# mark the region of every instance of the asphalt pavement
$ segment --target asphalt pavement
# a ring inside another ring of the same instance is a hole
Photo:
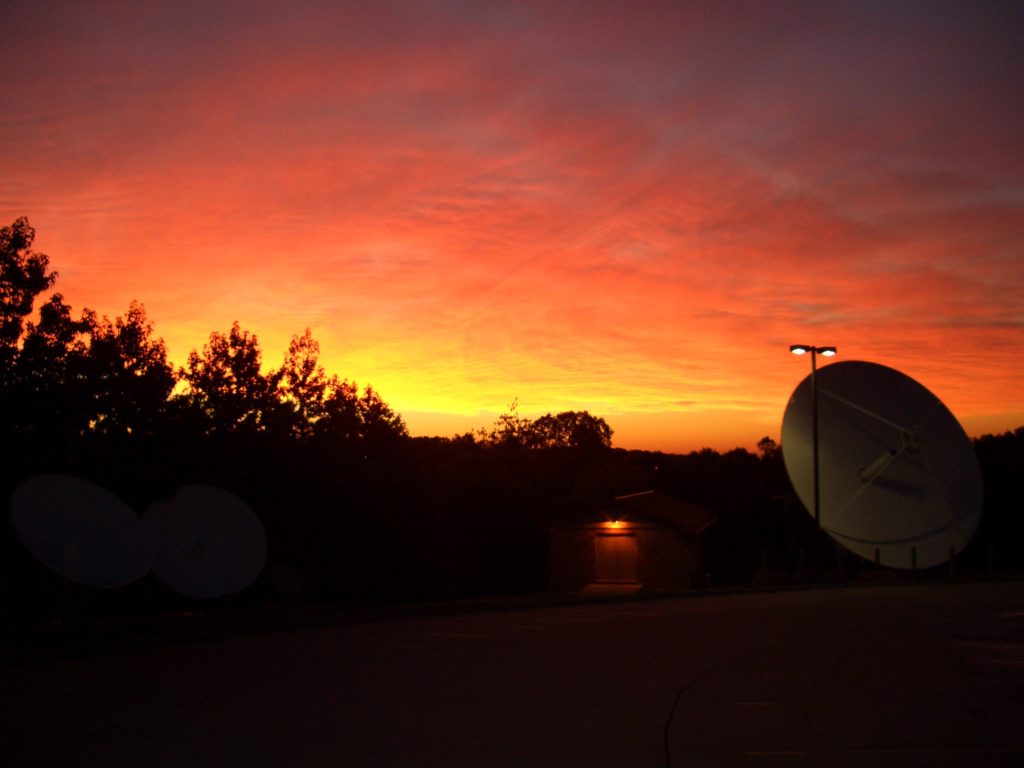
[[[394,616],[285,630],[224,634],[190,642],[152,643],[87,656],[37,659],[0,668],[0,763],[9,766],[561,766],[1024,766],[1024,583],[994,582],[853,587],[580,604],[438,615]]]

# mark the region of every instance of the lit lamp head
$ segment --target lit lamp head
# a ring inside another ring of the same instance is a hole
[[[831,346],[815,347],[810,345],[796,344],[789,347],[792,354],[799,355],[803,355],[809,352],[819,354],[826,357],[830,357],[836,355],[836,346]]]

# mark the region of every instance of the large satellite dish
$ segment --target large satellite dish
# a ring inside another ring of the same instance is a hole
[[[978,525],[982,504],[982,479],[973,446],[959,423],[942,402],[924,386],[897,370],[869,362],[846,361],[819,368],[816,374],[819,442],[818,446],[820,527],[846,548],[863,557],[894,568],[926,568],[944,562],[967,546]],[[810,375],[795,388],[785,411],[782,427],[782,449],[786,469],[796,493],[812,515],[814,506],[813,405],[812,383]]]
[[[136,513],[115,495],[88,481],[66,475],[50,474],[37,476],[22,483],[15,489],[11,501],[11,519],[17,537],[33,556],[44,565],[77,583],[104,588],[112,588],[124,586],[144,576],[152,565],[152,553]]]
[[[265,565],[267,544],[263,525],[250,507],[236,496],[222,489],[197,484],[179,486],[170,500],[151,503],[144,514],[143,524],[154,546],[155,554],[153,569],[160,581],[172,589],[189,597],[208,599],[234,594],[243,590],[257,578]]]

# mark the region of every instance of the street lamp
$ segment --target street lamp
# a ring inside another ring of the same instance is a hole
[[[811,357],[812,426],[813,476],[813,511],[816,524],[820,529],[819,459],[818,436],[818,401],[816,383],[816,356],[820,354],[825,357],[830,357],[836,355],[836,346],[816,346],[797,344],[789,346],[792,354],[799,355],[810,353]]]

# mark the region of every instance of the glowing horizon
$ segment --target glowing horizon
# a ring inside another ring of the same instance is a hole
[[[835,361],[861,359],[896,367],[934,391],[974,436],[1024,425],[1024,214],[1024,144],[1019,135],[1024,57],[1013,31],[1024,22],[1019,5],[865,8],[808,2],[777,9],[754,4],[718,9],[659,3],[451,4],[420,2],[286,4],[268,1],[211,10],[204,4],[14,3],[1,37],[11,60],[0,74],[9,105],[0,125],[0,225],[27,214],[69,304],[114,317],[139,299],[176,364],[235,320],[259,337],[266,365],[279,365],[291,336],[311,327],[327,371],[375,388],[416,433],[449,435],[487,426],[517,398],[522,415],[585,409],[609,422],[617,447],[672,451],[750,448],[764,435],[778,439],[783,408],[809,363],[787,352],[793,342],[837,346]]]

